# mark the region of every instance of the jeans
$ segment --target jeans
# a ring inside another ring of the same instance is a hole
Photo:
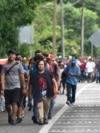
[[[67,83],[67,101],[71,101],[69,102],[74,103],[75,101],[76,89],[76,85],[74,85]]]
[[[48,114],[48,117],[52,117],[52,114],[55,102],[55,98],[51,98],[50,101],[50,106]]]
[[[34,101],[33,106],[34,104],[33,109],[33,115],[36,120],[38,120],[38,116],[39,116],[38,112],[37,103],[35,97],[33,97],[33,103]]]

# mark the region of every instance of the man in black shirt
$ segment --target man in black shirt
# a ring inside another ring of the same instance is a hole
[[[46,124],[48,124],[48,114],[50,103],[50,98],[52,98],[54,91],[54,87],[57,88],[57,84],[55,78],[54,78],[52,73],[50,71],[46,70],[45,69],[45,64],[44,60],[41,60],[37,63],[38,69],[35,73],[34,72],[30,79],[30,88],[29,90],[30,98],[33,93],[33,96],[37,104],[38,111],[39,115],[38,122],[39,125]]]

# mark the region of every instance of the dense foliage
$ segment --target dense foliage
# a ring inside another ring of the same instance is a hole
[[[44,51],[45,52],[52,52],[52,47],[53,27],[53,18],[54,8],[53,4],[54,4],[52,0],[0,0],[0,19],[1,17],[0,24],[0,56],[1,58],[6,56],[6,52],[9,48],[13,48],[22,52],[24,56],[29,56],[30,54],[30,49],[29,45],[25,44],[20,45],[18,38],[18,27],[26,25],[33,25],[35,31],[34,34],[34,43],[31,47],[32,51],[31,51],[33,55],[36,49],[40,49]],[[80,51],[81,31],[81,20],[82,0],[78,2],[77,2],[73,0],[64,0],[63,11],[64,9],[64,38],[65,52],[66,56],[70,55],[71,54],[75,54],[76,56],[80,55]],[[94,32],[100,28],[100,1],[98,0],[87,0],[89,1],[84,0],[85,2],[84,15],[85,21],[84,48],[84,54],[86,55],[90,55],[90,43],[88,39]],[[56,38],[57,42],[56,44],[57,54],[59,55],[63,54],[61,52],[61,18],[60,14],[61,14],[60,0],[57,0],[56,12],[57,16],[56,17],[57,21],[56,26]],[[99,55],[99,48],[94,47],[94,56]]]

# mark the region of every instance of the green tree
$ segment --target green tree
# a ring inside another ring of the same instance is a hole
[[[35,18],[33,22],[33,24],[35,31],[35,44],[34,43],[33,47],[36,48],[35,45],[41,46],[42,46],[44,52],[50,52],[51,54],[52,50],[52,45],[53,29],[53,3],[46,3],[48,4],[44,4],[39,6],[35,9]],[[58,39],[60,32],[60,26],[57,25],[56,27],[57,31],[57,39]],[[40,46],[39,48],[41,48]],[[41,45],[38,45],[39,44]]]
[[[23,26],[21,25],[26,25],[31,23],[34,17],[34,9],[33,11],[34,5],[33,0],[20,0],[14,1],[16,0],[1,0],[0,3],[0,18],[2,18],[0,22],[0,43],[4,48],[5,46],[5,51],[6,51],[10,48],[18,49],[18,27]],[[3,52],[3,50],[0,54],[2,57]]]
[[[72,41],[74,40],[78,45],[78,47],[80,47],[81,31],[81,8],[76,8],[72,6],[71,5],[69,9],[68,6],[64,8],[64,12],[65,16],[64,15],[65,25],[65,38],[69,39],[67,40],[72,40]],[[97,24],[98,17],[97,13],[85,8],[84,12],[85,16],[85,49],[86,53],[90,53],[90,48],[88,51],[89,46],[89,42],[87,41],[91,34],[99,28]]]
[[[20,45],[18,49],[18,51],[20,51],[21,52],[23,57],[27,57],[31,54],[30,51],[30,47],[31,49],[30,45],[29,45],[25,43],[24,43]]]
[[[65,3],[64,8],[64,25],[65,25],[64,29],[64,33],[65,43],[64,41],[65,47],[65,51],[67,57],[70,53],[70,51],[75,54],[78,55],[80,54],[80,50],[81,28],[81,8],[79,7],[75,7],[69,3],[69,4],[66,5]],[[43,49],[43,51],[46,51],[51,52],[52,50],[52,28],[53,22],[52,24],[53,8],[52,3],[46,3],[48,4],[44,4],[37,7],[35,11],[35,18],[33,22],[33,23],[35,30],[35,45],[38,45],[39,48]],[[88,40],[89,36],[97,29],[98,29],[98,25],[97,22],[98,18],[98,14],[95,12],[91,10],[85,8],[85,54],[89,54],[90,52],[90,44]],[[60,5],[58,5],[57,8],[57,23],[56,30],[57,46],[56,44],[57,50],[57,54],[58,52],[61,56],[61,32],[60,15]],[[32,46],[35,48],[36,48],[36,46]],[[40,17],[41,16],[43,17]]]
[[[5,56],[6,51],[10,48],[14,48],[18,50],[19,46],[20,46],[20,50],[23,51],[21,52],[26,51],[26,56],[29,52],[29,51],[28,47],[27,50],[23,50],[23,47],[26,47],[26,44],[20,45],[19,45],[18,36],[18,28],[21,26],[30,25],[31,23],[34,27],[35,31],[35,41],[32,50],[33,54],[36,49],[40,49],[44,51],[45,52],[51,52],[52,50],[52,46],[53,26],[53,1],[51,0],[16,0],[18,1],[12,0],[1,0],[0,3],[0,18],[2,18],[0,22],[0,56]],[[73,0],[65,0],[64,3],[64,23],[65,27],[64,31],[66,54],[66,56],[70,54],[70,50],[73,53],[79,54],[80,48],[80,44],[81,24],[81,8],[82,4],[81,1],[77,3]],[[90,44],[88,40],[89,37],[95,30],[100,28],[99,21],[100,23],[100,13],[99,15],[100,9],[99,10],[100,1],[98,0],[89,0],[87,1],[85,0],[85,50],[86,54],[90,54]],[[56,31],[57,45],[56,45],[58,54],[61,54],[61,34],[60,13],[60,4],[58,4],[57,7],[57,20]],[[25,56],[25,52],[24,53]]]

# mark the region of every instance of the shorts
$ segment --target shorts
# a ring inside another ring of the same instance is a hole
[[[20,93],[20,88],[14,88],[16,89],[9,90],[5,90],[5,95],[4,93],[5,99],[5,105],[8,106],[12,104],[13,103],[19,103]]]

